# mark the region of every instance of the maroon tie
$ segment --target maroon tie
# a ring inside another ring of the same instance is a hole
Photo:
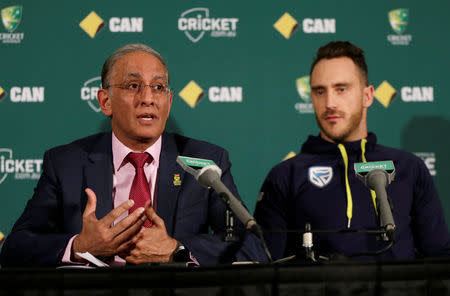
[[[143,167],[146,162],[151,162],[153,159],[151,155],[147,153],[136,153],[132,152],[127,155],[128,161],[134,166],[136,170],[136,174],[133,181],[130,191],[129,199],[134,200],[134,205],[130,208],[129,212],[130,214],[136,209],[140,207],[144,207],[147,200],[151,200],[151,193],[149,183],[146,178]],[[145,227],[150,227],[151,225],[150,221],[146,220],[144,224]]]

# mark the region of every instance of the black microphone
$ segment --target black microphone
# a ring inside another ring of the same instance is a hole
[[[388,241],[393,241],[395,238],[395,230],[396,228],[392,212],[392,207],[386,192],[386,188],[391,182],[395,174],[394,166],[392,161],[384,161],[382,162],[356,163],[355,166],[355,171],[358,177],[366,186],[375,191],[376,195],[376,203],[380,227],[384,229],[385,233],[382,237],[383,240]]]
[[[262,231],[255,219],[248,211],[243,205],[241,201],[231,192],[221,180],[221,176],[219,174],[217,170],[210,168],[206,168],[198,175],[198,180],[199,184],[207,188],[213,188],[217,194],[221,197],[224,202],[228,204],[230,208],[238,219],[242,222],[247,229],[253,231],[257,236],[262,235]]]
[[[248,211],[241,202],[226,186],[221,180],[222,171],[213,161],[209,160],[181,156],[177,156],[177,161],[185,171],[193,175],[202,186],[208,188],[213,188],[215,191],[228,206],[237,218],[243,223],[246,228],[254,233],[259,237],[263,236],[262,230],[252,215]]]

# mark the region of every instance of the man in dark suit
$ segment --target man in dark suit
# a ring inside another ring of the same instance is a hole
[[[103,113],[111,118],[112,132],[94,135],[69,144],[51,149],[45,153],[42,174],[33,196],[5,242],[1,255],[2,266],[58,265],[66,263],[84,262],[79,253],[88,252],[107,261],[118,264],[131,263],[182,261],[196,261],[201,264],[227,263],[237,260],[262,260],[264,256],[254,235],[241,235],[239,244],[224,242],[222,238],[225,227],[225,205],[216,194],[200,185],[176,163],[176,156],[182,155],[213,160],[223,171],[222,180],[236,196],[237,192],[230,171],[230,165],[227,152],[218,146],[177,135],[164,132],[166,121],[169,115],[173,95],[169,87],[169,74],[163,58],[150,47],[140,44],[129,44],[115,51],[106,61],[102,70],[102,88],[98,93],[98,101]],[[133,163],[132,155],[144,156],[143,164],[138,166]],[[237,222],[238,231],[244,227]]]

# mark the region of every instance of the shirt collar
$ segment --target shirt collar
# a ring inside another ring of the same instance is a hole
[[[117,172],[124,164],[123,162],[126,156],[131,152],[138,152],[132,150],[126,146],[115,136],[114,132],[112,132],[112,152],[113,156],[114,172]],[[156,142],[144,151],[148,153],[153,157],[152,163],[157,167],[159,167],[159,160],[161,151],[162,143],[162,137],[160,136]]]

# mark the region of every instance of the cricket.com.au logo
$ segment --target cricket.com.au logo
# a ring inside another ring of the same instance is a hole
[[[8,33],[0,33],[0,39],[2,43],[21,43],[24,37],[24,33],[19,33],[14,31],[18,28],[22,18],[22,13],[23,11],[22,6],[16,6],[11,6],[1,9],[1,17],[3,25],[7,32]]]
[[[389,11],[388,16],[391,27],[396,34],[396,35],[392,34],[387,36],[388,41],[393,45],[409,45],[412,39],[412,35],[405,35],[403,34],[406,30],[408,23],[409,14],[408,9],[399,8],[401,9],[397,9]]]
[[[209,8],[203,8],[199,7],[197,8],[192,8],[183,12],[178,19],[178,30],[183,31],[188,39],[195,43],[199,41],[206,33],[210,33],[210,37],[227,37],[229,38],[236,37],[237,33],[237,24],[239,20],[238,18],[214,18],[210,17]]]
[[[296,80],[296,87],[299,95],[303,102],[297,102],[294,106],[296,111],[301,114],[309,114],[314,113],[313,107],[311,102],[310,95],[311,91],[310,86],[310,77],[308,76],[304,76],[299,78]]]
[[[97,77],[91,78],[84,82],[82,87],[81,88],[81,100],[86,102],[89,107],[95,112],[97,113],[101,111],[101,109],[98,103],[97,98],[97,93],[98,91],[101,87],[101,77],[99,76]]]
[[[0,184],[4,182],[8,175],[13,175],[16,180],[30,180],[39,179],[41,174],[42,165],[43,159],[17,159],[13,158],[13,150],[8,148],[0,148]]]
[[[430,173],[430,175],[435,176],[437,175],[436,166],[436,156],[434,152],[414,152],[414,154],[423,160]]]

